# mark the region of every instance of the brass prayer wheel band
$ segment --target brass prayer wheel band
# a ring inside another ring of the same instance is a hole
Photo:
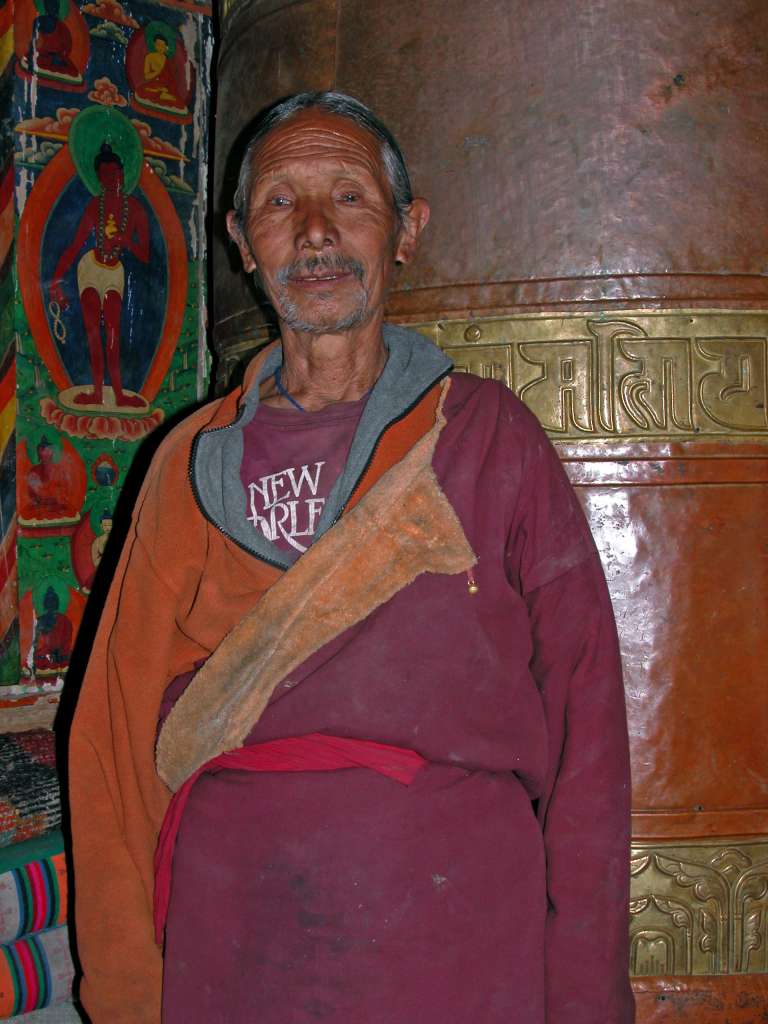
[[[553,439],[689,439],[710,436],[768,436],[767,379],[768,311],[675,309],[525,314],[469,320],[442,320],[414,326],[432,339],[452,358],[457,368],[506,382],[532,410]]]

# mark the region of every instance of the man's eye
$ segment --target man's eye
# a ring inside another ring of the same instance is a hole
[[[340,198],[342,202],[347,203],[354,203],[359,201],[360,197],[358,193],[351,191],[348,191],[341,193]]]
[[[287,197],[282,195],[272,196],[268,201],[268,204],[271,205],[280,207],[289,205],[291,200]]]

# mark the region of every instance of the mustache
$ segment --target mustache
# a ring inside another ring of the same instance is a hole
[[[276,279],[283,286],[287,284],[291,278],[298,276],[311,276],[323,271],[331,273],[351,273],[361,282],[363,281],[364,271],[363,265],[357,260],[341,254],[319,254],[312,257],[301,258],[282,268],[277,272]]]

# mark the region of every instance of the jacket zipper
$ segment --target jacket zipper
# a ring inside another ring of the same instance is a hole
[[[250,555],[284,572],[286,567],[274,560],[260,554],[249,548],[234,537],[208,514],[200,498],[193,475],[193,467],[199,442],[203,435],[227,429],[236,425],[243,413],[242,408],[232,423],[200,431],[193,439],[188,464],[187,473],[194,501],[203,518],[216,528],[221,534],[241,549]]]

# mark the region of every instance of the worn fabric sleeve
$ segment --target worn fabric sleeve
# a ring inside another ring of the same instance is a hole
[[[628,977],[628,936],[630,785],[626,715],[618,643],[611,604],[600,561],[581,509],[552,446],[541,433],[528,450],[508,551],[508,575],[524,596],[529,613],[534,651],[530,667],[545,708],[549,744],[547,776],[538,808],[545,843],[549,908],[546,933],[547,1023],[556,1024],[632,1024],[635,1008]]]
[[[631,1024],[635,1013],[628,975],[629,827],[630,793],[625,710],[613,613],[597,555],[527,595],[534,640],[533,674],[542,693],[548,719],[550,743],[550,776],[540,809],[546,852],[549,907],[546,938],[547,1024]]]
[[[71,733],[69,766],[76,904],[75,920],[78,950],[83,969],[81,999],[94,1024],[158,1024],[160,1017],[161,953],[153,941],[152,920],[153,875],[152,854],[169,796],[154,768],[154,743],[158,709],[166,681],[201,657],[200,647],[184,635],[177,621],[178,603],[174,587],[158,573],[157,565],[174,559],[161,536],[151,558],[141,533],[152,535],[154,518],[164,502],[156,495],[162,464],[153,468],[143,490],[102,617],[81,692]]]

